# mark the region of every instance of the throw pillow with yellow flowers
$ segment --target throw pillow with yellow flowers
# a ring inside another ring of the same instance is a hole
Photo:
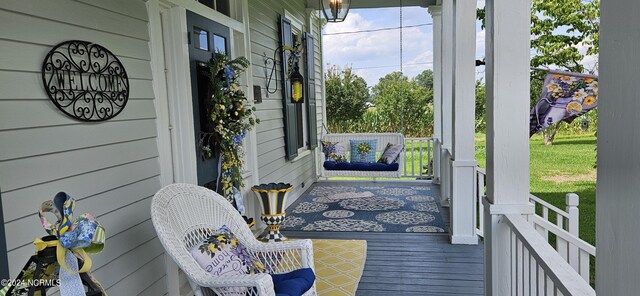
[[[242,57],[230,59],[224,54],[216,52],[208,63],[208,73],[206,73],[210,79],[210,97],[201,107],[209,117],[204,120],[201,127],[203,131],[200,136],[200,144],[201,158],[206,159],[213,158],[215,153],[219,151],[221,168],[219,184],[219,192],[235,206],[233,186],[243,186],[241,172],[244,164],[243,157],[242,141],[253,127],[260,122],[255,116],[255,107],[248,107],[248,100],[246,96],[239,88],[237,81],[238,77],[250,64],[246,58]]]
[[[357,145],[358,154],[367,154],[371,151],[371,147],[369,143],[365,142],[363,142]]]
[[[237,275],[261,273],[265,271],[262,263],[254,258],[248,251],[245,246],[240,243],[237,238],[225,224],[218,231],[212,234],[203,241],[193,247],[190,252],[193,257],[204,270],[216,276],[225,275]]]

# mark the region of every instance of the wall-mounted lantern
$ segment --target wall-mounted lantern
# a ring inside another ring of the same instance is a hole
[[[293,69],[289,75],[289,79],[291,83],[292,103],[304,103],[303,94],[303,87],[304,79],[302,75],[300,74],[297,60],[294,64]]]
[[[276,85],[275,89],[271,90],[270,85],[271,85],[271,81],[275,72],[277,62],[275,58],[278,52],[283,51],[288,51],[290,52],[288,60],[288,74],[287,78],[291,83],[291,103],[304,103],[304,77],[300,74],[299,63],[302,51],[298,42],[294,47],[286,46],[282,46],[277,48],[274,52],[274,58],[267,57],[266,53],[263,54],[265,69],[264,75],[267,82],[266,88],[268,94],[273,94],[277,92],[277,74],[276,77]],[[268,64],[272,64],[270,74],[271,75],[267,75]]]

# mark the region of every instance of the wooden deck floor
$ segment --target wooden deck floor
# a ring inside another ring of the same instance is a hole
[[[367,241],[367,258],[364,272],[358,287],[357,296],[372,296],[419,295],[423,296],[438,295],[483,295],[483,247],[482,243],[476,246],[450,245],[448,234],[396,233],[336,232],[314,232],[286,231],[285,235],[295,238],[342,239],[359,239]],[[443,216],[448,220],[449,215],[448,209],[444,208]]]

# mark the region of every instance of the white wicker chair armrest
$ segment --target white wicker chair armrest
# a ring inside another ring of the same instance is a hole
[[[259,243],[248,246],[249,251],[255,255],[258,259],[264,263],[268,273],[282,273],[291,271],[302,268],[310,268],[314,269],[313,250],[312,240],[308,239],[304,239],[302,240],[292,240],[283,242],[269,243]]]
[[[193,279],[194,283],[201,287],[206,287],[211,289],[219,295],[238,295],[237,291],[231,290],[225,291],[225,288],[236,287],[256,288],[257,291],[249,292],[245,295],[271,296],[275,296],[274,288],[272,279],[270,275],[265,273],[259,274],[236,275],[232,276],[213,276],[207,273],[208,276],[203,278],[199,277]]]

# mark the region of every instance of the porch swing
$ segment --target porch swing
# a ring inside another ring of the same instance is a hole
[[[325,157],[321,172],[322,177],[374,177],[401,178],[406,160],[405,155],[404,120],[401,116],[400,128],[402,132],[396,133],[326,133],[326,126],[323,130],[322,142],[322,151]],[[403,74],[403,7],[402,0],[399,0],[400,14],[400,73]],[[347,158],[347,150],[351,154]],[[403,96],[406,90],[402,90]]]

